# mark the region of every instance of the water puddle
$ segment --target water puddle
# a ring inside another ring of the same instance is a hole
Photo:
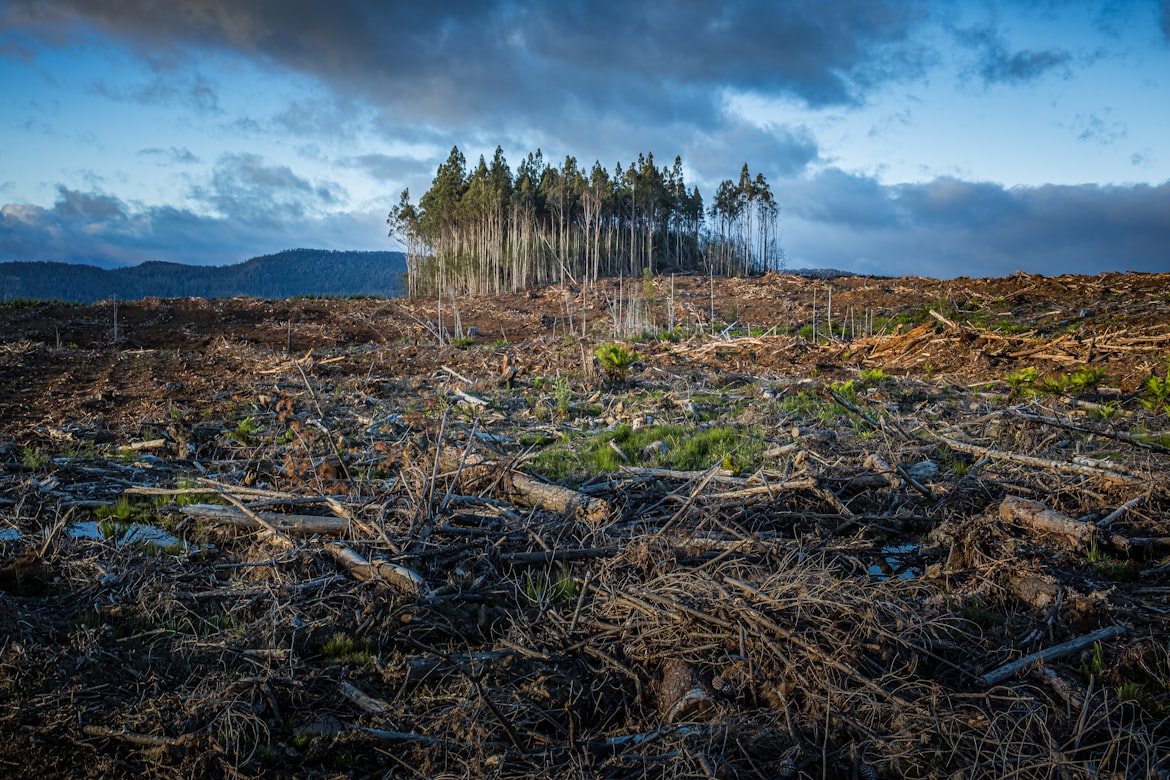
[[[868,568],[868,574],[880,579],[914,579],[923,575],[923,570],[918,564],[918,558],[920,551],[920,545],[916,542],[889,545],[882,548],[878,556]]]
[[[169,532],[154,526],[138,524],[125,524],[108,527],[104,532],[99,521],[77,521],[69,524],[66,530],[69,537],[80,539],[104,540],[111,539],[119,544],[148,544],[163,548],[177,545],[186,550],[191,546]],[[23,538],[24,534],[17,528],[0,529],[0,542],[15,542]],[[40,532],[37,536],[43,536],[45,532]]]
[[[104,530],[100,521],[78,521],[70,524],[67,532],[71,537],[100,540],[105,539],[112,539],[119,544],[151,544],[161,547],[166,547],[181,544],[181,540],[163,529],[148,525],[136,524],[109,526]]]

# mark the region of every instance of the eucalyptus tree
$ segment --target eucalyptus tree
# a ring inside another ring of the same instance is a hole
[[[625,168],[618,162],[612,175],[596,160],[587,176],[573,156],[566,156],[558,168],[546,163],[540,150],[526,155],[513,174],[499,146],[489,163],[482,155],[469,173],[463,153],[456,146],[437,170],[430,188],[414,206],[406,190],[386,221],[407,250],[408,292],[411,296],[497,293],[522,289],[572,277],[590,283],[605,275],[634,275],[670,268],[728,274],[765,270],[775,264],[778,209],[762,174],[752,177],[745,163],[737,183],[727,179],[719,186],[709,213],[715,227],[704,235],[704,201],[697,187],[687,189],[681,158],[676,156],[672,166],[657,168],[652,153],[641,154]]]

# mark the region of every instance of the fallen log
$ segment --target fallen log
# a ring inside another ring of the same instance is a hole
[[[503,496],[523,506],[543,508],[561,514],[568,515],[595,525],[602,525],[612,517],[612,509],[607,501],[589,496],[567,488],[542,481],[533,476],[507,467],[477,454],[466,454],[458,450],[446,449],[439,452],[438,465],[445,471],[455,473],[462,493],[469,488],[484,490],[496,485]]]
[[[1038,532],[1064,538],[1075,548],[1085,549],[1097,543],[1097,528],[1094,524],[1074,519],[1046,508],[1042,503],[1015,496],[1006,496],[999,508],[999,516],[1006,521],[1016,521]]]
[[[1151,481],[1149,477],[1145,477],[1123,470],[1121,466],[1109,465],[1098,467],[1041,458],[993,449],[963,442],[951,437],[936,433],[935,437],[950,448],[978,456],[1046,469],[1099,477],[1116,481],[1141,484]]]
[[[1004,665],[980,677],[979,680],[983,685],[988,686],[1004,681],[1032,665],[1063,657],[1090,646],[1097,642],[1117,637],[1126,632],[1123,626],[1111,626],[1023,657],[1015,661]]]
[[[416,593],[428,590],[427,584],[420,575],[409,568],[380,559],[368,560],[347,546],[334,542],[326,543],[326,548],[338,563],[345,568],[355,578],[364,581],[382,581],[392,584],[409,593]]]
[[[338,517],[275,513],[269,512],[251,512],[266,522],[258,522],[242,510],[235,507],[213,504],[194,504],[179,507],[178,511],[186,515],[219,524],[251,529],[272,527],[282,532],[310,535],[314,534],[337,535],[346,532],[350,526],[348,521]]]
[[[718,714],[718,706],[699,678],[693,666],[681,659],[670,659],[665,662],[663,669],[663,678],[659,689],[658,704],[660,717],[664,724],[709,720]]]
[[[1094,523],[1075,519],[1044,507],[1042,503],[1008,495],[1001,504],[999,512],[1001,518],[1008,521],[1015,520],[1039,532],[1065,538],[1076,549],[1088,549],[1099,545],[1132,558],[1152,558],[1170,549],[1170,537],[1129,537],[1107,533],[1105,526],[1110,518]],[[1139,499],[1135,499],[1122,507],[1130,506]]]

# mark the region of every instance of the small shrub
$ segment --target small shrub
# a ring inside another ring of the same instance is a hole
[[[623,344],[619,343],[608,343],[598,347],[595,354],[602,368],[609,377],[616,381],[624,381],[630,368],[638,358],[638,354]]]
[[[1170,376],[1166,377],[1150,376],[1143,385],[1144,391],[1143,397],[1139,399],[1143,406],[1155,414],[1165,410],[1170,406]],[[1170,366],[1168,366],[1168,374],[1170,374]]]
[[[264,425],[249,415],[240,421],[235,429],[232,433],[232,437],[245,446],[255,444],[256,437],[264,430]]]
[[[1106,370],[1101,367],[1097,367],[1081,366],[1069,378],[1069,385],[1076,391],[1083,392],[1095,390],[1106,377]]]
[[[1012,390],[1012,395],[1022,395],[1029,396],[1035,393],[1033,386],[1039,376],[1038,370],[1032,367],[1028,367],[1012,372],[1005,377],[1005,380]]]
[[[49,463],[50,459],[47,453],[42,449],[38,447],[24,447],[21,451],[20,458],[21,464],[27,468],[34,470],[41,469]]]
[[[1045,376],[1036,382],[1035,386],[1038,391],[1050,395],[1058,396],[1066,394],[1069,386],[1069,378],[1065,375]]]

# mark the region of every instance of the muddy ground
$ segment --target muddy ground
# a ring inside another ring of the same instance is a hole
[[[0,768],[9,776],[294,777],[1170,777],[1170,491],[1170,392],[1170,275],[1129,274],[958,280],[846,278],[819,280],[775,274],[759,279],[660,278],[456,301],[182,299],[0,307]],[[304,516],[340,521],[341,528],[298,527]],[[215,507],[239,515],[226,526]]]

